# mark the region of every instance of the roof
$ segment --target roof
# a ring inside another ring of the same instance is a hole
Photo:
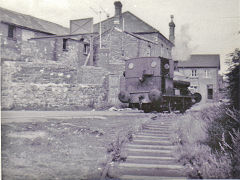
[[[125,27],[124,25],[124,30],[131,33],[137,34],[154,33],[158,33],[166,40],[172,44],[170,40],[168,39],[156,29],[150,25],[145,22],[141,19],[135,15],[128,11],[127,11],[123,13],[122,14],[122,18],[123,16]],[[101,20],[102,31],[105,31],[112,28],[114,23],[114,16],[102,21]],[[95,32],[99,32],[99,23],[95,23],[93,27],[94,31]]]
[[[189,60],[185,61],[179,61],[178,63],[178,67],[183,68],[200,68],[200,67],[207,68],[216,68],[220,69],[220,58],[219,54],[194,54],[196,55],[191,55]]]
[[[44,20],[28,15],[23,14],[9,10],[5,9],[0,7],[0,21],[4,23],[17,25],[18,26],[32,30],[36,31],[43,32],[51,34],[56,34],[60,35],[61,34],[65,34],[69,33],[69,29],[60,25]]]

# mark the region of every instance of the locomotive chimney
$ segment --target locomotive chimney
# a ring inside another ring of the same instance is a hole
[[[122,3],[119,1],[115,1],[114,3],[115,9],[114,24],[114,26],[122,29]]]
[[[169,39],[174,45],[175,39],[175,23],[173,21],[174,16],[173,15],[169,16],[171,17],[171,22],[169,24]]]

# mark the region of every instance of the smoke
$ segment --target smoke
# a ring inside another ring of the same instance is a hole
[[[189,34],[189,25],[187,24],[181,26],[180,33],[176,35],[175,42],[175,46],[172,51],[172,56],[174,61],[175,60],[184,61],[189,59],[192,52],[192,49],[190,47],[191,38]]]

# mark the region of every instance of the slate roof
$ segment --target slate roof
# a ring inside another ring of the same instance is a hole
[[[183,68],[200,68],[200,67],[205,68],[216,68],[220,69],[220,56],[217,54],[193,54],[195,55],[191,55],[189,60],[185,61],[179,61],[178,63],[178,67]]]
[[[5,9],[0,7],[0,21],[4,23],[14,24],[23,28],[25,28],[41,32],[43,32],[51,34],[58,34],[56,35],[65,34],[69,34],[69,29],[60,25],[44,20],[28,15],[23,14],[9,10]]]
[[[124,24],[126,25],[124,28],[125,31],[132,33],[140,34],[149,33],[158,33],[166,40],[172,44],[170,40],[168,39],[156,29],[150,25],[145,22],[141,19],[135,15],[128,11],[122,13],[122,17],[124,18]],[[112,28],[114,23],[114,16],[102,21],[101,20],[102,30],[102,31],[106,31]],[[99,23],[97,23],[93,25],[93,28],[94,32],[99,32]]]

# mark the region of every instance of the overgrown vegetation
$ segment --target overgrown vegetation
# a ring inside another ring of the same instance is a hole
[[[227,59],[227,63],[229,67],[228,69],[228,73],[226,75],[228,79],[228,85],[227,90],[229,95],[232,108],[234,108],[240,110],[240,49],[236,48],[234,52],[229,54],[229,59]]]
[[[240,178],[240,116],[239,112],[231,110],[224,105],[212,105],[198,113],[194,112],[190,112],[179,119],[176,124],[175,142],[179,144],[179,147],[176,153],[180,162],[187,166],[189,171],[187,173],[190,178]]]
[[[190,178],[240,178],[240,104],[240,50],[236,49],[233,53],[229,54],[228,64],[229,66],[228,73],[226,74],[228,81],[228,85],[226,89],[229,95],[230,100],[230,104],[221,104],[209,105],[209,107],[204,109],[200,112],[190,112],[179,119],[175,126],[176,130],[175,137],[175,142],[179,144],[178,153],[177,151],[179,161],[189,168],[188,174]]]

